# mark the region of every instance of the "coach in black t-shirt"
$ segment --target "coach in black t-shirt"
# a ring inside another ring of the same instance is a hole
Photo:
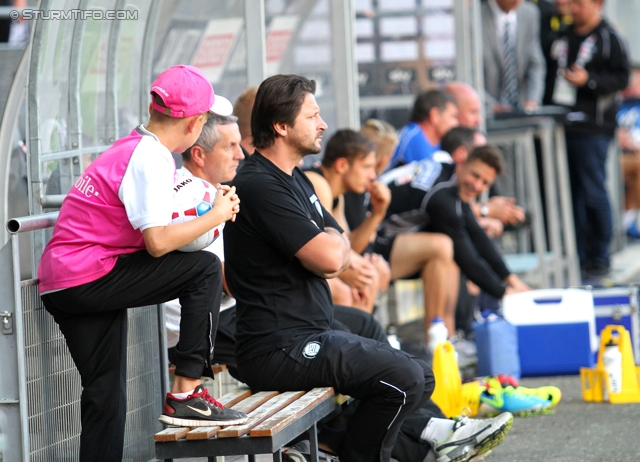
[[[329,328],[333,314],[331,298],[326,279],[334,276],[348,265],[349,241],[337,224],[320,204],[308,179],[296,166],[305,155],[319,153],[325,125],[314,97],[315,82],[294,75],[276,75],[264,81],[258,91],[252,115],[252,134],[256,150],[233,181],[243,204],[242,212],[235,222],[225,228],[228,286],[237,300],[237,356],[239,372],[245,382],[255,390],[309,390],[315,387],[330,386],[361,401],[348,425],[346,438],[338,452],[342,461],[389,461],[392,447],[402,422],[410,412],[427,401],[434,388],[433,374],[424,362],[380,342]]]

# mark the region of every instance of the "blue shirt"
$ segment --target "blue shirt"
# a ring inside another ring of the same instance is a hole
[[[425,135],[420,126],[416,122],[411,122],[401,130],[399,137],[399,142],[395,149],[394,154],[387,170],[415,161],[432,158],[434,153],[440,149],[440,144],[432,145]]]
[[[640,99],[636,98],[632,98],[624,101],[619,108],[617,115],[617,122],[620,127],[627,130],[632,138],[634,143],[640,144]]]

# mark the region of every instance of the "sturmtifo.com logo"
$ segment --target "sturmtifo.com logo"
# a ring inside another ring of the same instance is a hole
[[[21,18],[27,20],[86,20],[90,19],[95,20],[138,20],[138,10],[108,10],[94,9],[82,10],[78,9],[64,10],[44,10],[24,9],[20,10],[16,9],[9,12],[10,18],[14,20]]]

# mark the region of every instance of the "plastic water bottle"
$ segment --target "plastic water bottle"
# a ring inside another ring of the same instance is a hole
[[[442,318],[436,316],[432,320],[429,328],[427,334],[428,350],[432,353],[434,352],[436,347],[441,343],[447,341],[448,337],[448,331]]]
[[[397,336],[397,331],[396,326],[392,325],[389,325],[387,329],[387,339],[390,345],[394,348],[399,350],[401,349],[401,345],[399,340]]]
[[[603,360],[603,366],[606,373],[607,380],[609,381],[611,393],[620,393],[622,389],[622,354],[619,349],[619,347],[615,340],[615,337],[613,337],[605,346],[602,358]],[[605,386],[605,396],[607,392]],[[604,399],[609,399],[606,395]]]

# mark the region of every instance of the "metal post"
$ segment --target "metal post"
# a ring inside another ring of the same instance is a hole
[[[524,161],[525,169],[530,173],[526,180],[528,193],[532,210],[532,224],[533,232],[534,250],[537,255],[543,287],[550,286],[547,258],[546,235],[544,217],[542,212],[542,208],[539,184],[539,178],[535,158],[535,154],[534,133],[533,129],[528,129],[523,140],[524,154]]]
[[[2,318],[7,320],[10,329],[0,328],[0,365],[2,372],[0,376],[0,417],[4,417],[6,428],[1,429],[9,446],[0,449],[0,456],[5,460],[9,461],[18,460],[26,462],[30,461],[26,381],[20,379],[25,376],[24,338],[19,269],[18,240],[17,236],[13,236],[0,250],[0,291],[3,295],[5,303],[2,308],[3,314]]]
[[[117,95],[118,55],[122,21],[111,21],[111,29],[109,35],[107,57],[106,74],[105,135],[105,144],[110,145],[116,141],[118,128]],[[126,6],[126,0],[117,0],[115,8],[118,11],[124,10]],[[81,171],[85,169],[81,168]]]
[[[6,172],[0,182],[0,218],[3,222],[8,217],[9,211],[8,183],[9,179],[14,132],[19,118],[18,116],[25,92],[25,85],[27,78],[27,74],[31,45],[28,45],[25,49],[19,65],[16,71],[0,123],[0,171]],[[7,242],[9,238],[5,230],[0,227],[0,244]]]
[[[310,454],[312,462],[318,462],[319,458],[318,451],[318,441],[317,428],[317,424],[316,421],[308,431],[309,438],[310,444]]]
[[[28,135],[29,167],[28,171],[30,214],[38,214],[42,212],[42,207],[39,201],[42,194],[42,180],[40,160],[41,150],[41,138],[39,118],[39,81],[41,54],[47,21],[41,20],[36,20],[34,25],[31,40],[31,52],[29,66],[27,93],[27,110],[28,118],[27,131]],[[34,274],[38,265],[38,259],[42,252],[45,242],[45,235],[42,230],[31,235],[33,248],[32,259],[32,266]],[[39,10],[46,11],[50,8],[51,0],[42,0],[39,6]]]
[[[159,355],[160,359],[161,383],[161,396],[165,396],[170,390],[170,382],[168,364],[169,364],[166,332],[165,313],[165,304],[159,304],[157,309],[158,321],[158,329],[160,353]]]
[[[59,160],[61,190],[53,192],[60,194],[64,194],[69,190],[76,177],[80,175],[81,171],[82,157],[81,153],[82,145],[82,122],[80,88],[80,79],[82,52],[82,45],[87,21],[74,21],[73,28],[72,42],[69,52],[69,103],[68,130],[69,146],[76,154],[63,159]],[[89,0],[82,0],[77,8],[84,10],[89,8]],[[41,255],[43,249],[36,249],[36,255]],[[43,159],[41,158],[38,163],[41,166]],[[44,190],[40,197],[44,195]]]
[[[264,4],[264,0],[245,0],[245,23],[247,66],[247,80],[249,86],[259,85],[266,77],[265,19]]]
[[[563,254],[561,234],[558,204],[556,170],[553,158],[554,154],[553,145],[553,128],[554,122],[550,119],[546,119],[541,124],[538,131],[541,147],[542,165],[544,173],[545,200],[547,224],[547,230],[549,237],[549,242],[552,259],[551,263],[554,277],[554,282],[553,287],[565,287],[565,281],[563,267],[564,254]]]
[[[471,38],[473,31],[470,26],[472,18],[472,12],[465,0],[455,0],[454,7],[456,55],[455,61],[456,65],[456,80],[472,85],[473,79],[471,65],[474,62],[472,58],[473,49],[472,47]]]
[[[357,130],[360,125],[357,77],[357,66],[355,52],[356,37],[352,26],[355,22],[355,10],[351,0],[331,0],[332,51],[334,66],[333,80],[335,91],[335,100],[339,103],[341,110],[336,111],[336,119],[337,127],[351,127]]]
[[[483,51],[483,43],[481,21],[481,9],[480,0],[471,0],[471,24],[473,51],[471,56],[473,64],[472,69],[473,74],[472,79],[472,85],[478,92],[481,103],[482,122],[479,130],[486,131],[486,114],[485,95],[484,74]]]
[[[141,54],[140,76],[141,88],[145,89],[150,87],[152,80],[152,74],[153,54],[155,37],[160,11],[163,5],[163,0],[155,0],[150,3],[145,30],[142,49],[147,51]],[[145,91],[140,91],[139,111],[139,120],[145,120],[148,116],[148,109],[150,100]]]
[[[556,124],[554,130],[556,151],[555,156],[561,211],[562,226],[565,250],[569,286],[579,286],[581,283],[579,264],[577,252],[571,195],[569,187],[569,179],[564,128],[561,124]]]

